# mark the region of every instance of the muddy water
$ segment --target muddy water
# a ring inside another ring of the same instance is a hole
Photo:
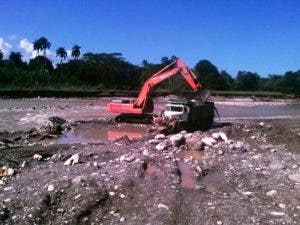
[[[40,143],[45,145],[54,144],[65,144],[70,143],[68,144],[77,143],[98,143],[106,141],[112,141],[118,138],[126,135],[130,139],[135,139],[140,138],[146,133],[149,126],[145,125],[141,125],[125,124],[115,126],[111,125],[106,125],[84,124],[86,125],[81,125],[77,127],[73,130],[63,134],[57,138],[53,139],[47,139],[40,142]]]

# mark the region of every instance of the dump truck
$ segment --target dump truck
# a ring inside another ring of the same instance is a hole
[[[209,128],[213,122],[214,118],[214,102],[204,101],[206,102],[201,102],[194,100],[171,99],[167,101],[165,108],[162,112],[161,115],[162,118],[166,118],[170,121],[176,121],[180,129],[190,129],[194,130],[196,129],[205,130]]]

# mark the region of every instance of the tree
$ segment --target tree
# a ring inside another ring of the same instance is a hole
[[[4,60],[3,59],[3,53],[0,49],[0,61]]]
[[[13,63],[16,67],[19,67],[23,65],[22,58],[22,54],[20,52],[16,52],[12,51],[9,56],[9,61]]]
[[[63,59],[66,59],[67,55],[67,53],[64,47],[59,47],[56,51],[56,57],[59,57],[61,59],[60,64],[62,64]]]
[[[256,73],[254,73],[246,71],[239,71],[236,80],[236,87],[238,90],[245,91],[254,91],[259,89],[260,81],[260,76]]]
[[[80,50],[81,47],[75,44],[72,48],[72,52],[71,55],[76,61],[78,59],[81,53]]]
[[[38,56],[33,59],[30,59],[28,66],[29,69],[32,70],[39,70],[43,67],[45,67],[45,70],[50,72],[51,73],[53,72],[54,68],[51,61],[47,58],[43,56]]]
[[[198,79],[202,84],[205,88],[209,88],[213,89],[218,90],[222,89],[222,79],[218,70],[216,66],[211,63],[210,61],[206,60],[201,60],[196,64],[195,68],[194,68],[198,76]]]
[[[36,52],[37,50],[37,54],[39,57],[39,53],[41,49],[42,51],[42,47],[41,44],[40,39],[38,39],[34,41],[33,44],[33,48]]]
[[[49,49],[50,49],[51,45],[51,44],[48,40],[47,38],[43,37],[42,37],[37,41],[39,42],[40,50],[43,51],[44,51],[44,57],[46,57],[46,50]]]
[[[286,93],[292,93],[298,95],[296,96],[300,96],[300,70],[299,70],[295,72],[291,72],[291,71],[285,73],[282,80],[282,91]]]

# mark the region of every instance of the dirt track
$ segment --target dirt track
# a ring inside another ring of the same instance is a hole
[[[16,133],[1,133],[0,165],[14,169],[14,175],[1,177],[0,186],[0,223],[7,224],[156,224],[299,224],[300,220],[300,138],[297,132],[277,126],[277,122],[265,122],[247,121],[242,123],[226,124],[220,123],[208,132],[182,133],[180,142],[172,143],[173,135],[165,136],[152,132],[147,133],[144,137],[136,140],[129,140],[124,137],[112,142],[107,141],[96,144],[63,144],[47,146],[35,144],[37,137],[24,132]],[[67,160],[78,153],[79,161],[73,165],[63,165]],[[228,141],[218,136],[219,132],[226,134]],[[207,143],[207,138],[214,137],[215,143]],[[106,121],[96,123],[106,125]],[[94,121],[87,124],[93,126]],[[50,107],[56,107],[54,102]]]

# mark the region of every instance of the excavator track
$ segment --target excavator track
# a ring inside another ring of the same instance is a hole
[[[120,114],[115,118],[115,122],[120,123],[141,123],[152,124],[153,120],[153,114]]]

